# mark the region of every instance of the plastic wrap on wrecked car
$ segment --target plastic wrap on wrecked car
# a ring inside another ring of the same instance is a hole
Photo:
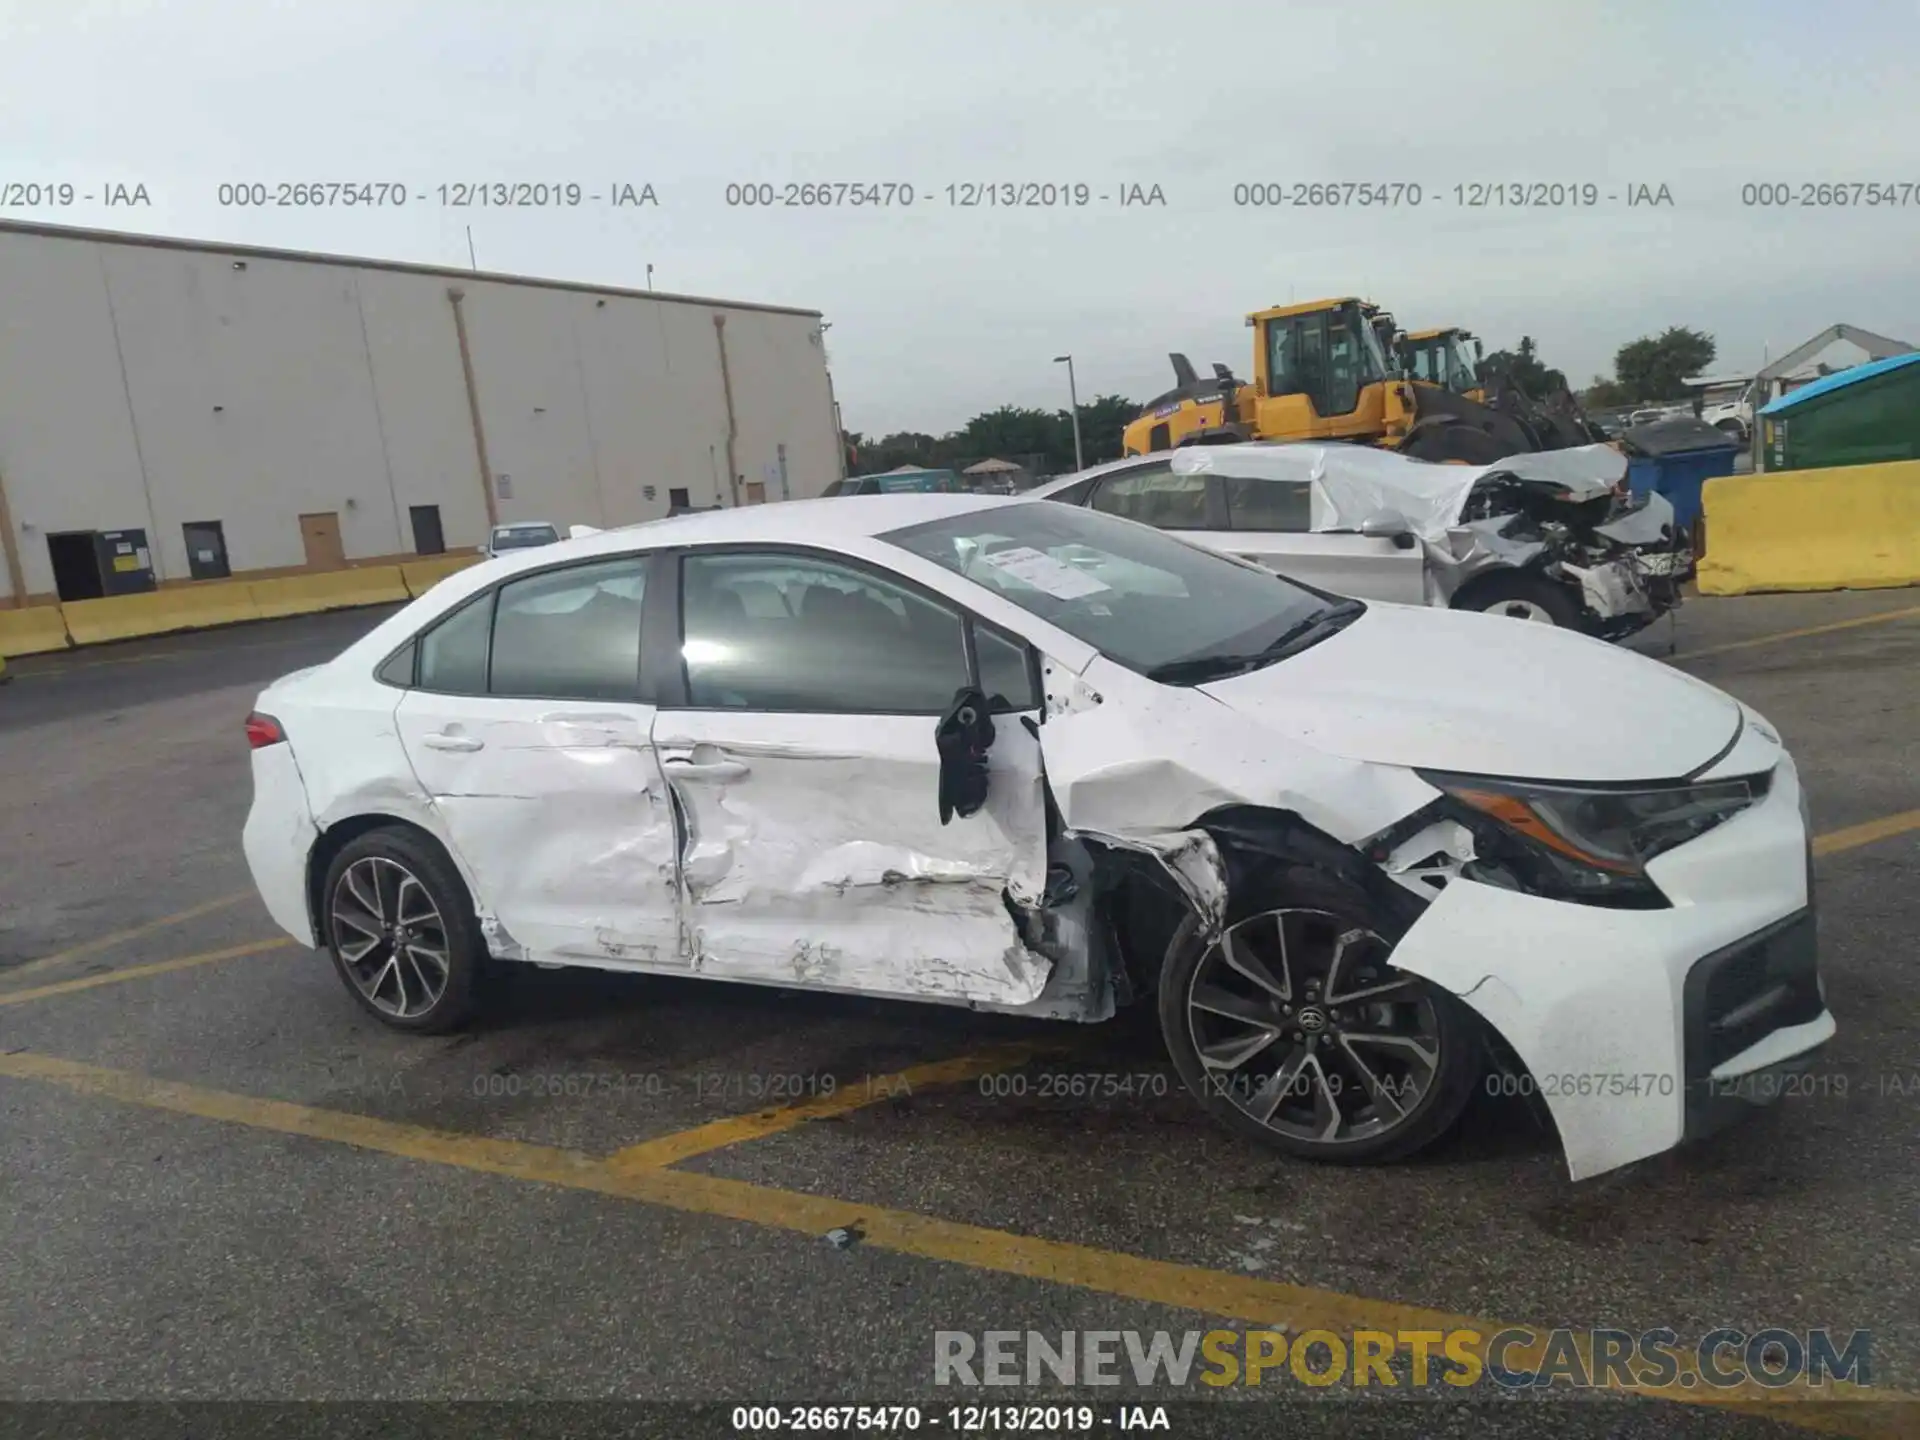
[[[1239,477],[1308,484],[1310,505],[1309,528],[1315,532],[1350,531],[1385,509],[1402,513],[1417,536],[1444,544],[1447,530],[1458,524],[1468,500],[1481,481],[1496,475],[1569,492],[1566,498],[1577,502],[1605,495],[1626,475],[1626,458],[1608,445],[1594,445],[1511,456],[1486,466],[1441,464],[1414,459],[1393,451],[1358,445],[1287,444],[1196,447],[1175,451],[1170,463],[1175,473],[1217,473]]]

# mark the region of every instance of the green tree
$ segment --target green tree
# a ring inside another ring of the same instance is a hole
[[[1055,475],[1070,472],[1075,464],[1072,411],[1063,409],[1052,411],[1008,405],[975,416],[959,429],[939,437],[917,432],[897,432],[874,438],[851,430],[843,436],[849,450],[849,474],[861,475],[881,473],[905,465],[960,469],[989,457],[1022,460],[1037,456]],[[1101,395],[1080,407],[1082,442],[1088,466],[1121,457],[1123,429],[1139,410],[1137,404],[1119,395]]]
[[[1123,433],[1126,426],[1137,414],[1140,407],[1134,402],[1119,395],[1101,395],[1081,406],[1081,431],[1086,463],[1090,466],[1121,458]],[[1063,412],[1069,422],[1067,440],[1069,456],[1071,452],[1071,413]]]
[[[1627,387],[1615,380],[1596,375],[1591,383],[1580,397],[1583,407],[1589,410],[1602,410],[1624,407],[1632,404],[1638,397],[1631,393]]]
[[[1620,384],[1637,400],[1662,401],[1685,399],[1689,393],[1684,380],[1705,370],[1716,357],[1716,344],[1709,334],[1674,325],[1655,337],[1641,337],[1621,347],[1615,357],[1615,373]]]
[[[1539,360],[1536,343],[1531,336],[1523,336],[1515,351],[1502,350],[1491,352],[1484,357],[1480,368],[1484,378],[1501,379],[1537,399],[1553,395],[1568,387],[1564,373],[1557,369],[1548,368]]]

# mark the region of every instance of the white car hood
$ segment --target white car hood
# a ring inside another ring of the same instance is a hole
[[[1332,755],[1379,763],[1528,779],[1611,782],[1677,779],[1708,765],[1734,741],[1742,722],[1735,700],[1699,680],[1636,653],[1546,625],[1472,613],[1374,603],[1344,630],[1279,664],[1199,687],[1202,692],[1278,733]]]

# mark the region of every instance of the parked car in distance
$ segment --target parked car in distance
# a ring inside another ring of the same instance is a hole
[[[269,685],[246,722],[254,788],[243,851],[272,919],[301,942],[325,949],[357,1004],[399,1031],[443,1032],[471,1016],[500,966],[576,966],[899,999],[1094,1023],[1131,1004],[1152,1005],[1176,1069],[1200,1106],[1242,1134],[1299,1157],[1357,1162],[1405,1157],[1447,1134],[1492,1063],[1535,1076],[1576,1180],[1658,1152],[1785,1087],[1779,1080],[1835,1031],[1816,969],[1807,811],[1793,761],[1765,719],[1712,686],[1631,651],[1488,616],[1342,598],[1099,510],[1025,498],[899,495],[742,507],[607,531],[454,573],[329,661]],[[1566,1074],[1624,1077],[1619,1086],[1547,1083]]]
[[[1133,457],[1040,486],[1026,493],[1141,521],[1310,584],[1360,598],[1472,610],[1552,624],[1615,640],[1636,632],[1679,604],[1679,583],[1692,571],[1691,553],[1674,531],[1672,505],[1657,493],[1636,501],[1625,494],[1626,457],[1609,444],[1515,456],[1486,466],[1437,464],[1359,445],[1252,443],[1198,446]]]
[[[515,522],[493,526],[484,553],[491,558],[510,551],[549,545],[558,542],[561,538],[556,527],[548,522]]]

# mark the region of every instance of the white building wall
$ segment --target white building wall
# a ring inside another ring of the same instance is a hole
[[[696,505],[732,502],[726,476],[727,415],[713,315],[723,312],[738,431],[737,472],[780,499],[776,465],[784,444],[791,497],[817,496],[838,474],[838,452],[816,315],[782,312],[231,250],[181,248],[0,227],[0,456],[28,593],[47,596],[55,588],[44,536],[51,531],[146,528],[162,582],[188,578],[182,523],[221,521],[234,574],[305,564],[299,514],[334,512],[349,560],[404,555],[415,546],[409,506],[437,505],[448,548],[482,544],[488,518],[449,288],[460,289],[499,517],[608,526],[663,516],[677,487]]]
[[[478,547],[487,539],[488,526],[452,307],[446,296],[446,282],[422,283],[425,277],[366,268],[357,275],[362,320],[365,327],[388,467],[393,478],[394,500],[403,528],[403,549],[412,549],[411,506],[438,505],[445,543],[451,550]]]
[[[307,559],[297,516],[309,512],[335,512],[347,557],[392,555],[410,546],[397,529],[352,269],[248,257],[242,271],[226,256],[148,247],[102,246],[139,447],[153,504],[156,569],[163,580],[189,575],[182,523],[219,520],[234,570],[301,566]]]
[[[56,531],[152,527],[121,373],[105,277],[97,247],[17,233],[0,237],[0,479],[6,486],[27,593],[49,593],[54,589],[45,536]],[[0,599],[13,592],[8,575]]]

